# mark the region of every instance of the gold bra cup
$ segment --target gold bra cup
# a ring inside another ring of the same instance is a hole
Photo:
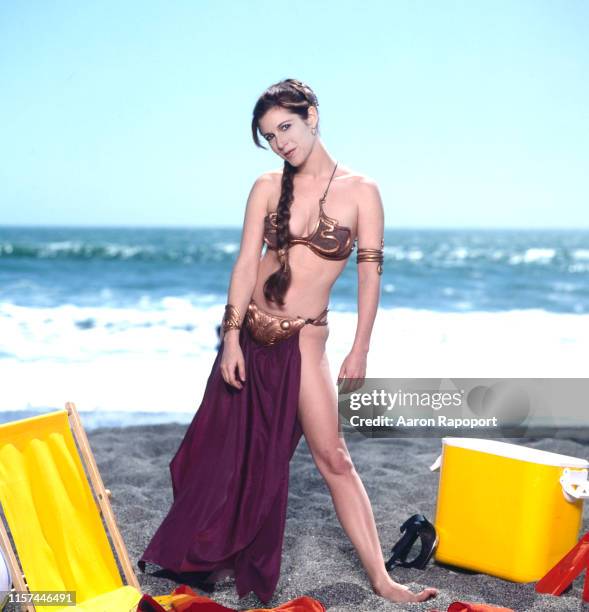
[[[325,312],[314,320],[306,319],[302,317],[289,318],[271,314],[260,309],[254,301],[252,300],[248,306],[245,317],[244,322],[255,341],[263,345],[268,346],[273,345],[292,336],[306,324],[311,323],[317,325],[327,325],[327,321],[320,321]]]
[[[354,242],[351,236],[351,231],[348,227],[339,225],[337,221],[325,215],[322,208],[319,221],[315,229],[309,236],[301,237],[293,236],[289,241],[289,247],[298,244],[302,244],[308,247],[317,255],[326,259],[338,260],[347,259],[354,249]],[[264,241],[269,250],[277,250],[277,229],[277,212],[271,212],[265,217],[264,226]],[[282,253],[278,252],[279,260]]]

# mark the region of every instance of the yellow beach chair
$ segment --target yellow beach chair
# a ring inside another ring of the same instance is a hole
[[[124,542],[117,527],[109,500],[110,493],[105,488],[74,403],[67,403],[65,409],[0,425],[0,503],[14,543],[13,550],[4,520],[0,520],[0,543],[12,574],[14,599],[18,591],[40,596],[37,603],[22,606],[26,611],[49,612],[80,610],[88,612],[127,612],[136,610],[141,594]],[[52,596],[37,592],[59,591],[52,601],[61,601],[64,605],[43,605],[43,598]],[[126,580],[124,585],[102,519],[105,523]],[[75,605],[66,605],[65,591],[75,592]]]

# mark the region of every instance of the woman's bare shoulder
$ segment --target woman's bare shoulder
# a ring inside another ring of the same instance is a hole
[[[263,180],[271,183],[275,183],[276,181],[281,182],[283,172],[282,169],[275,169],[273,170],[269,170],[261,174],[258,178],[258,180]]]
[[[280,190],[281,186],[282,174],[282,169],[278,170],[270,170],[261,174],[256,180],[256,183],[262,186],[271,194],[276,191],[276,189]]]
[[[279,197],[281,186],[282,170],[270,170],[259,175],[255,181],[254,185],[254,189],[257,189],[263,195],[266,202],[266,214],[270,213],[276,207],[271,204]]]
[[[346,184],[354,195],[364,195],[368,192],[373,191],[378,191],[378,186],[376,180],[369,176],[346,167],[342,167],[342,174],[338,176],[338,180]]]

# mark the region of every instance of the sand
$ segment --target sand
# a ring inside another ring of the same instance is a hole
[[[289,506],[282,561],[281,577],[270,608],[302,595],[317,597],[331,612],[397,610],[446,610],[451,601],[462,600],[480,602],[522,610],[581,610],[582,578],[577,579],[571,590],[559,597],[536,594],[533,583],[519,584],[430,562],[426,570],[396,568],[392,573],[394,579],[415,589],[432,585],[440,590],[438,598],[419,604],[396,604],[385,601],[373,593],[354,549],[337,520],[327,486],[315,466],[303,437],[291,464]],[[98,429],[88,433],[106,487],[113,492],[112,505],[134,566],[171,504],[171,488],[168,465],[188,425],[173,424]],[[413,513],[422,513],[434,521],[438,474],[430,472],[429,467],[440,453],[441,443],[436,439],[368,439],[352,431],[345,434],[348,447],[371,500],[385,558],[389,557],[390,549],[400,536],[399,527]],[[587,443],[579,439],[526,439],[507,441],[523,443],[532,447],[584,458],[588,456]],[[208,594],[218,602],[231,608],[244,609],[263,606],[253,593],[239,601],[231,578],[225,578]],[[153,595],[169,593],[177,584],[171,580],[150,575],[158,568],[148,563],[145,575],[136,570],[143,590]],[[587,531],[588,523],[585,517],[583,531]]]

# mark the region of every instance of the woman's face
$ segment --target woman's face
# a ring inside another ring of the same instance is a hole
[[[309,116],[306,121],[298,115],[280,107],[274,107],[265,113],[258,123],[260,131],[274,152],[294,166],[301,164],[308,156],[317,137],[311,133],[311,127],[316,125],[316,115],[312,106],[309,110]]]

